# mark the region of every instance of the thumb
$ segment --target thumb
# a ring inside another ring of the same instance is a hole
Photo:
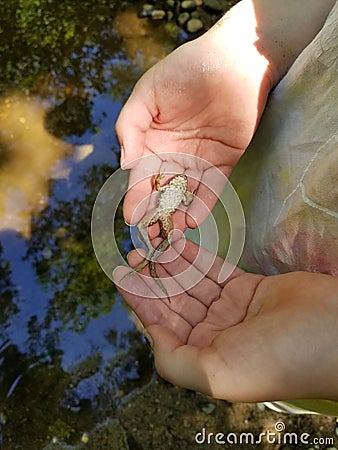
[[[182,343],[175,333],[168,328],[158,325],[147,326],[145,335],[149,340],[154,354],[155,364],[158,374],[166,380],[175,385],[196,391],[205,393],[210,395],[210,384],[205,372],[200,365],[201,363],[201,354],[204,350],[194,346]]]
[[[148,339],[154,354],[162,355],[169,355],[173,352],[179,347],[183,345],[181,341],[174,332],[170,329],[164,326],[158,325],[149,325],[145,330],[145,335]]]
[[[121,148],[121,159],[120,164],[123,169],[130,169],[139,158],[143,156],[146,132],[149,128],[153,118],[145,103],[135,95],[131,95],[121,112],[115,126],[116,132]]]

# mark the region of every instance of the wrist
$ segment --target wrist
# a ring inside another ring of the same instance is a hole
[[[234,65],[249,78],[252,83],[259,86],[263,83],[267,95],[274,86],[278,80],[278,74],[274,71],[270,61],[266,55],[258,50],[257,43],[259,40],[259,36],[257,32],[257,23],[254,6],[252,0],[242,0],[229,10],[208,32],[208,39],[210,39],[217,52],[225,54],[228,66],[229,53],[232,55]]]
[[[277,82],[277,76],[266,56],[258,51],[256,44],[258,40],[256,29],[255,11],[250,2],[243,0],[226,13],[206,34],[201,37],[208,41],[206,42],[210,49],[224,62],[221,68],[225,74],[232,73],[236,75],[236,83],[241,86],[241,90],[245,101],[245,111],[252,110],[252,114],[256,115],[256,127],[264,110],[267,98],[270,92]]]
[[[271,90],[285,74],[296,58],[313,39],[322,27],[336,0],[327,0],[323,2],[316,0],[269,0],[242,0],[232,8],[231,8],[209,32],[214,37],[216,46],[231,49],[237,56],[237,63],[250,70],[252,80],[260,81],[264,90]]]

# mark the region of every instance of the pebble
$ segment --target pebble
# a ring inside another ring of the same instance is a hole
[[[167,0],[166,3],[166,7],[169,9],[174,9],[175,5],[175,0]]]
[[[180,29],[178,25],[173,20],[169,22],[169,20],[171,20],[169,16],[170,10],[167,14],[168,22],[164,23],[166,24],[164,25],[167,33],[172,39],[177,40],[180,34]]]
[[[201,20],[196,18],[191,18],[187,23],[187,31],[190,33],[195,33],[202,30],[204,27],[204,26]]]
[[[222,11],[222,6],[218,0],[204,0],[204,8],[209,11],[215,13],[221,13]]]
[[[140,10],[139,17],[143,18],[147,17],[151,17],[152,13],[154,9],[154,6],[150,4],[144,4],[141,11]]]
[[[188,12],[185,12],[178,15],[177,21],[178,25],[182,27],[190,18],[190,16]]]
[[[153,10],[151,13],[151,18],[154,20],[161,20],[165,18],[166,14],[167,13],[163,10],[159,10],[159,9],[157,10]]]
[[[201,408],[201,409],[204,413],[209,415],[210,414],[216,409],[216,405],[213,403],[208,403],[204,405]]]
[[[182,10],[189,11],[191,11],[195,9],[196,7],[195,1],[193,0],[184,0],[183,2],[182,0],[181,6]]]
[[[81,442],[85,444],[87,444],[89,441],[89,436],[86,432],[82,434],[81,438]]]
[[[200,19],[200,13],[197,11],[192,11],[191,14],[191,18]]]
[[[160,1],[154,0],[148,0],[148,3],[143,4],[142,9],[138,15],[141,18],[150,18],[155,21],[166,19],[166,23],[175,23],[178,27],[183,28],[189,33],[194,34],[199,32],[205,29],[205,25],[201,18],[201,11],[204,14],[200,7],[203,7],[207,13],[208,12],[213,15],[221,13],[223,9],[219,0],[164,0]]]

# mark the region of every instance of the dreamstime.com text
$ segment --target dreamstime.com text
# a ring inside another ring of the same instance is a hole
[[[277,421],[274,426],[275,430],[267,430],[258,434],[255,434],[251,432],[239,432],[241,433],[229,432],[225,433],[219,432],[209,432],[204,428],[195,434],[195,440],[196,444],[208,444],[231,445],[246,444],[257,445],[263,443],[289,445],[317,445],[334,446],[334,437],[311,437],[311,435],[307,433],[303,433],[289,432],[285,431],[285,424],[281,421]]]

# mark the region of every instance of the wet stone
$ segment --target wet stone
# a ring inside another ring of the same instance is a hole
[[[184,0],[183,2],[182,0],[181,6],[182,10],[188,11],[192,11],[192,10],[196,9],[196,5],[194,0]]]
[[[179,14],[178,19],[177,18],[178,25],[182,27],[190,18],[190,16],[188,12],[184,12],[184,13]]]
[[[170,9],[174,9],[175,5],[175,0],[167,0],[166,3],[166,8],[172,10]]]
[[[177,40],[178,37],[180,32],[179,26],[173,21],[168,21],[165,25],[166,32],[167,32],[169,36],[170,36],[174,39]],[[167,14],[167,15],[168,20],[172,20],[169,17],[170,10]]]
[[[200,13],[198,11],[194,11],[192,12],[191,13],[191,18],[198,19],[200,19]]]
[[[154,20],[161,20],[165,18],[166,16],[166,12],[163,10],[156,9],[151,12],[151,18]]]
[[[213,413],[216,408],[216,405],[214,403],[208,402],[210,403],[207,403],[202,406],[201,407],[201,411],[205,413],[205,414],[209,414]]]
[[[221,13],[223,9],[221,3],[217,0],[204,0],[204,8],[210,12],[213,13]]]
[[[190,33],[196,33],[202,30],[203,30],[204,26],[201,20],[196,18],[191,18],[187,23],[187,31]]]
[[[154,10],[154,6],[150,4],[144,4],[141,11],[140,10],[139,16],[140,18],[151,17],[152,13]]]
[[[167,10],[167,17],[168,21],[172,21],[174,19],[174,15],[173,11],[169,10],[168,12]]]

